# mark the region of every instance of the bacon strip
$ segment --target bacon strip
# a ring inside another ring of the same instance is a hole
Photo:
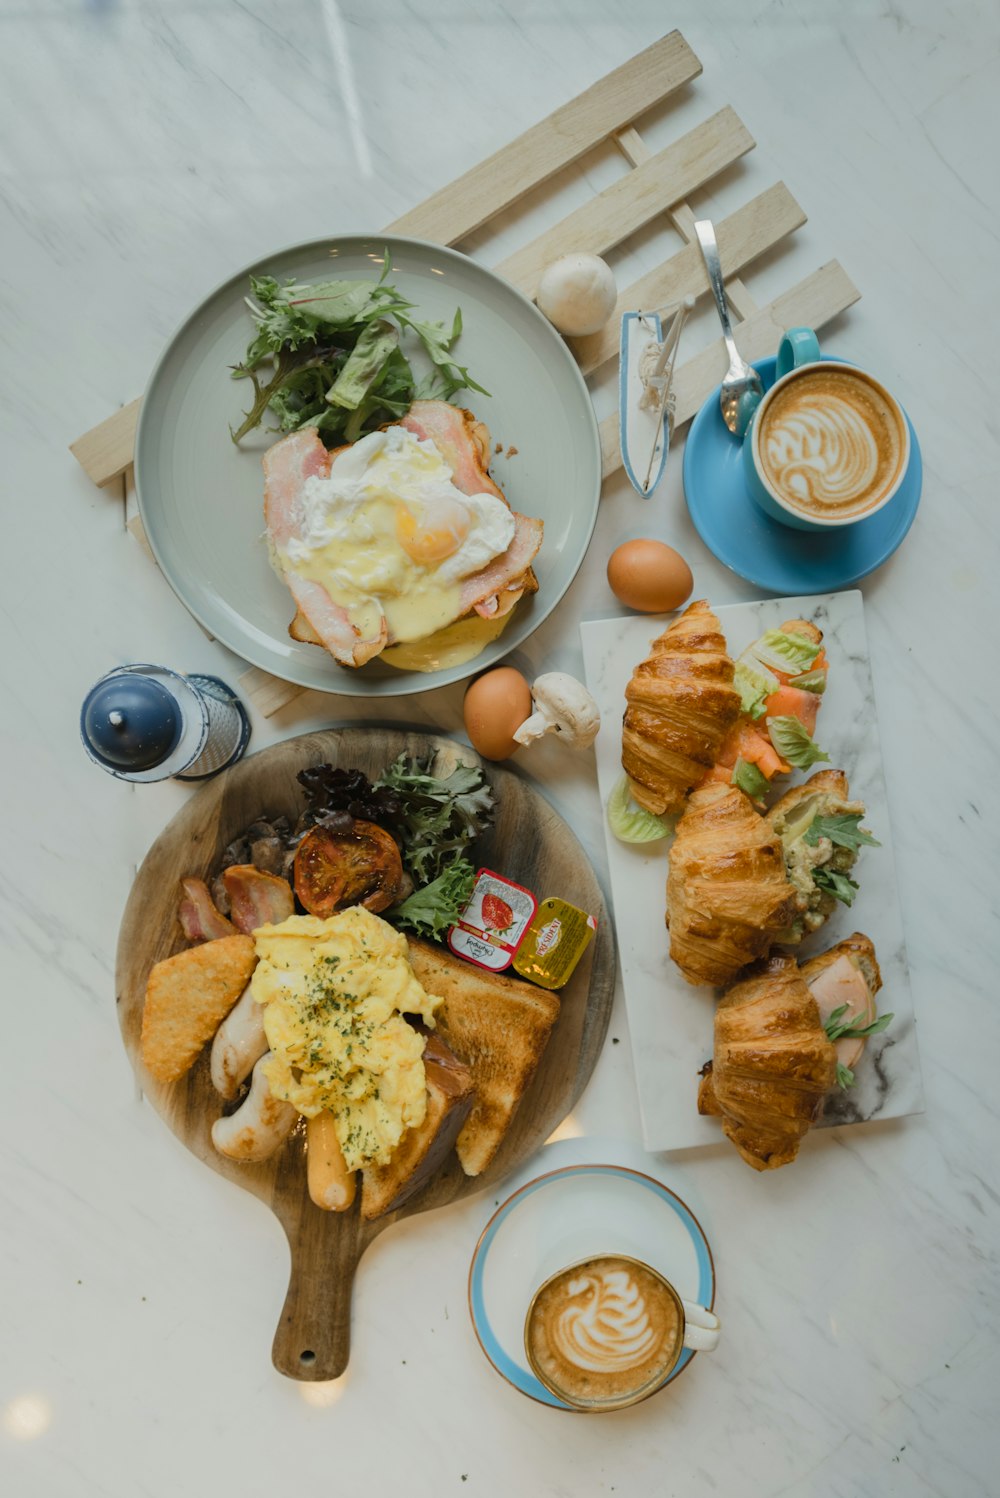
[[[265,495],[264,510],[267,529],[273,548],[283,547],[298,534],[301,517],[300,499],[304,483],[311,476],[326,477],[335,453],[328,453],[315,429],[309,428],[294,433],[272,446],[264,453]],[[379,633],[372,639],[363,641],[343,608],[336,604],[322,586],[289,570],[283,577],[301,613],[305,616],[323,644],[338,661],[349,666],[361,665],[384,648],[388,637],[384,618]]]
[[[440,401],[419,401],[412,404],[409,411],[399,424],[409,430],[420,439],[433,441],[453,472],[453,482],[464,494],[489,492],[507,503],[505,496],[489,474],[487,466],[490,453],[490,438],[488,430],[469,410]]]
[[[236,928],[217,908],[206,883],[199,878],[186,878],[181,881],[182,895],[178,907],[178,918],[185,936],[192,945],[237,934]]]
[[[261,925],[281,922],[294,913],[294,897],[288,880],[264,872],[250,864],[229,866],[222,874],[223,882],[230,899],[234,926],[241,932],[249,935]]]

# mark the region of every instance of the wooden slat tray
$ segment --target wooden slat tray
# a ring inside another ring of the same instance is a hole
[[[697,298],[709,293],[708,280],[694,236],[694,216],[686,198],[752,150],[754,141],[734,111],[726,106],[663,149],[652,153],[634,123],[700,74],[701,64],[680,33],[674,30],[475,167],[390,224],[385,231],[456,246],[589,152],[612,140],[629,166],[623,176],[494,267],[496,272],[533,298],[544,265],[570,249],[605,254],[663,215],[684,241],[683,247],[621,292],[615,316],[600,334],[568,341],[584,375],[594,374],[617,357],[620,313],[632,309],[654,310],[689,294]],[[837,261],[828,262],[765,305],[758,306],[740,276],[749,265],[805,222],[806,216],[784,184],[778,182],[716,224],[736,342],[746,359],[756,359],[773,352],[784,329],[799,324],[820,327],[858,300],[860,294]],[[113,486],[126,500],[128,527],[141,538],[141,522],[126,498],[141,398],[137,398],[72,444],[71,450],[96,485]],[[728,357],[719,338],[682,364],[675,374],[676,426],[691,419],[724,372]],[[241,678],[241,689],[268,717],[306,690],[253,668]],[[601,422],[603,473],[607,480],[621,465],[616,413]]]

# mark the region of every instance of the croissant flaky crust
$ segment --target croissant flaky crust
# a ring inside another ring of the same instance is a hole
[[[688,793],[714,765],[724,738],[740,713],[741,699],[733,684],[734,668],[717,618],[704,600],[694,602],[652,643],[650,656],[636,667],[626,690],[627,707],[623,727],[622,764],[628,776],[632,798],[642,807],[657,814],[674,814],[682,809]]]
[[[714,1062],[710,1063],[698,1089],[698,1112],[722,1117],[724,1132],[747,1162],[758,1171],[777,1168],[794,1160],[804,1135],[821,1114],[827,1092],[835,1085],[837,1054],[822,1025],[818,1007],[792,957],[774,957],[729,990],[716,1009]]]
[[[771,945],[788,926],[796,910],[796,893],[787,876],[781,839],[739,788],[713,781],[693,791],[670,850],[667,889],[667,922],[670,932],[670,955],[689,983],[722,984],[732,980],[743,967],[766,954]]]

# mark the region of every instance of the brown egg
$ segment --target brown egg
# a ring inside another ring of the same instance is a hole
[[[612,591],[621,603],[634,610],[646,613],[667,613],[679,608],[690,597],[693,587],[693,578],[689,566],[677,552],[662,542],[649,539],[638,539],[621,544],[612,554],[607,565],[607,578]]]
[[[475,750],[486,759],[502,760],[512,755],[519,746],[513,738],[514,732],[530,717],[532,710],[531,691],[525,678],[513,667],[500,667],[489,671],[475,680],[468,688],[464,700],[463,713],[466,732]]]

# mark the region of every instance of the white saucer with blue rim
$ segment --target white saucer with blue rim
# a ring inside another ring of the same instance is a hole
[[[524,1347],[524,1319],[535,1291],[550,1276],[566,1266],[597,1254],[620,1253],[639,1259],[666,1276],[684,1299],[712,1308],[715,1296],[715,1274],[710,1246],[697,1219],[683,1201],[656,1177],[624,1165],[600,1163],[603,1154],[622,1154],[620,1145],[604,1151],[595,1141],[573,1140],[571,1154],[578,1157],[586,1145],[593,1163],[563,1164],[567,1153],[560,1145],[549,1146],[532,1164],[541,1170],[499,1205],[483,1231],[470,1265],[469,1300],[473,1326],[483,1350],[495,1369],[517,1389],[539,1402],[565,1411],[571,1408],[547,1390],[530,1370]],[[666,1383],[672,1382],[696,1355],[686,1348]]]

